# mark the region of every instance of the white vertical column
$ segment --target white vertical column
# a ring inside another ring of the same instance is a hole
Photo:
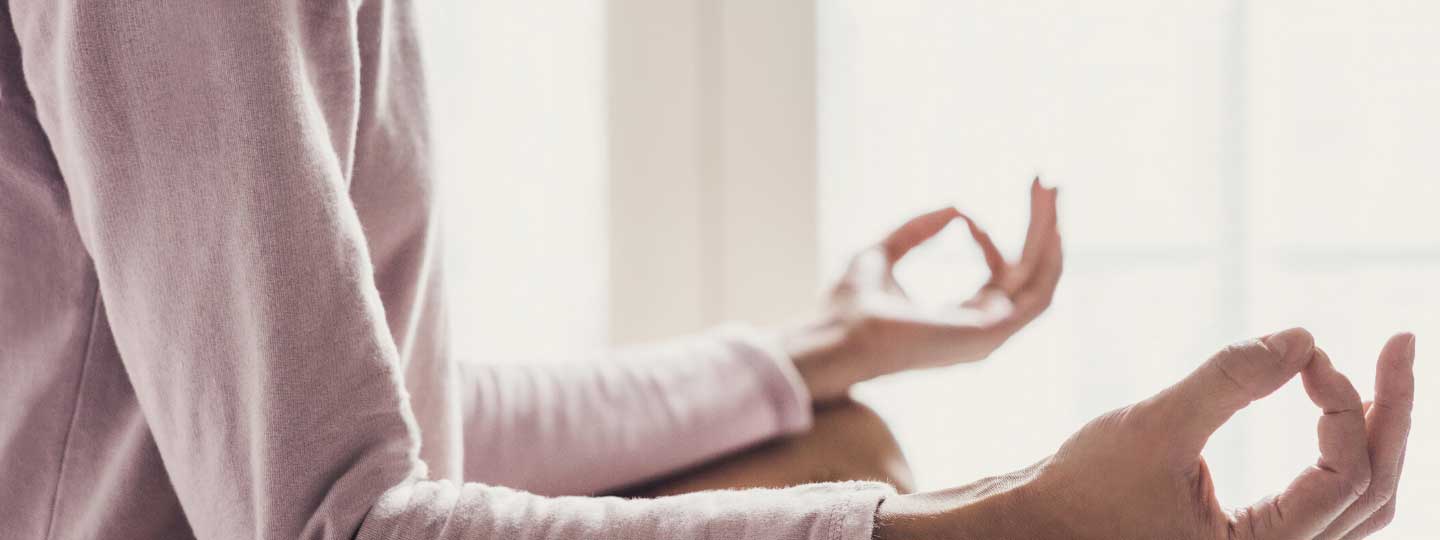
[[[817,236],[814,5],[810,2],[767,2],[759,0],[609,0],[608,16],[609,125],[611,338],[621,343],[692,331],[727,319],[772,324],[812,309],[817,271]]]
[[[700,96],[700,2],[693,0],[609,0],[607,20],[609,188],[611,340],[622,343],[690,330],[702,326],[701,163]]]
[[[712,282],[708,284],[707,315],[714,319],[742,319],[765,323],[778,323],[814,309],[818,272],[818,206],[815,5],[811,1],[713,0],[714,21],[720,25],[709,48],[716,57],[706,64],[716,66],[706,109],[714,120],[707,123],[706,151],[715,156],[705,178],[712,186],[713,197],[707,201],[714,223]]]

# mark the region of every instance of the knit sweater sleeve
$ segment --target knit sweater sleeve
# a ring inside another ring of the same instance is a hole
[[[139,404],[191,528],[198,538],[619,538],[868,539],[873,512],[886,491],[873,485],[818,485],[783,491],[718,492],[651,500],[551,498],[496,487],[428,480],[418,453],[417,427],[400,380],[397,349],[388,331],[357,213],[347,194],[354,145],[359,79],[353,1],[208,1],[12,0],[9,6],[36,112],[63,175],[78,231],[93,261],[104,310]]]
[[[579,363],[531,363],[504,365],[468,362],[462,364],[464,427],[465,479],[514,487],[548,495],[578,495],[602,493],[675,471],[777,436],[803,431],[812,424],[810,398],[791,360],[766,336],[742,325],[727,325],[702,334],[644,346],[626,348]]]

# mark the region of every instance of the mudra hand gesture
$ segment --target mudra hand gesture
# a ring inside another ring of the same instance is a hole
[[[1049,307],[1062,271],[1062,254],[1057,222],[1057,189],[1044,187],[1037,178],[1031,185],[1030,222],[1019,260],[1007,260],[986,232],[972,219],[951,206],[912,218],[876,244],[856,254],[828,297],[820,320],[789,333],[784,342],[817,402],[843,396],[850,385],[879,376],[911,369],[941,366],[982,360]],[[938,234],[955,219],[964,221],[981,250],[992,276],[971,298],[937,310],[914,303],[895,279],[894,266],[914,248]]]
[[[1054,455],[1027,469],[947,491],[894,497],[881,504],[881,538],[1068,539],[1344,540],[1363,538],[1385,526],[1394,514],[1396,490],[1404,458],[1414,392],[1415,336],[1401,333],[1390,339],[1379,355],[1374,402],[1362,403],[1358,392],[1305,330],[1293,329],[1225,348],[1180,382],[1146,400],[1102,415],[1081,428]],[[1249,506],[1226,511],[1215,497],[1210,471],[1200,453],[1210,435],[1244,406],[1271,393],[1299,373],[1307,393],[1321,411],[1318,427],[1320,457],[1281,491]]]

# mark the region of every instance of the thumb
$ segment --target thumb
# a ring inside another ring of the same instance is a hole
[[[1234,414],[1256,400],[1271,394],[1300,372],[1311,360],[1314,349],[1313,335],[1301,328],[1293,328],[1260,338],[1233,344],[1220,351],[1181,381],[1150,399],[1150,406],[1160,418],[1154,419],[1174,434],[1175,449],[1183,459],[1191,459],[1199,454],[1209,437]]]

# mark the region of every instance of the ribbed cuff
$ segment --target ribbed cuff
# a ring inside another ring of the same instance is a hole
[[[736,357],[754,368],[762,389],[770,403],[775,414],[778,436],[808,431],[813,423],[812,399],[792,359],[782,350],[776,337],[742,324],[728,324],[716,329],[716,333],[735,353]]]
[[[895,495],[894,487],[878,482],[852,481],[848,482],[813,484],[816,489],[834,490],[840,487],[840,492],[835,494],[836,498],[826,511],[827,515],[821,531],[811,537],[820,540],[871,540],[874,534],[875,520],[879,505],[888,497]]]

